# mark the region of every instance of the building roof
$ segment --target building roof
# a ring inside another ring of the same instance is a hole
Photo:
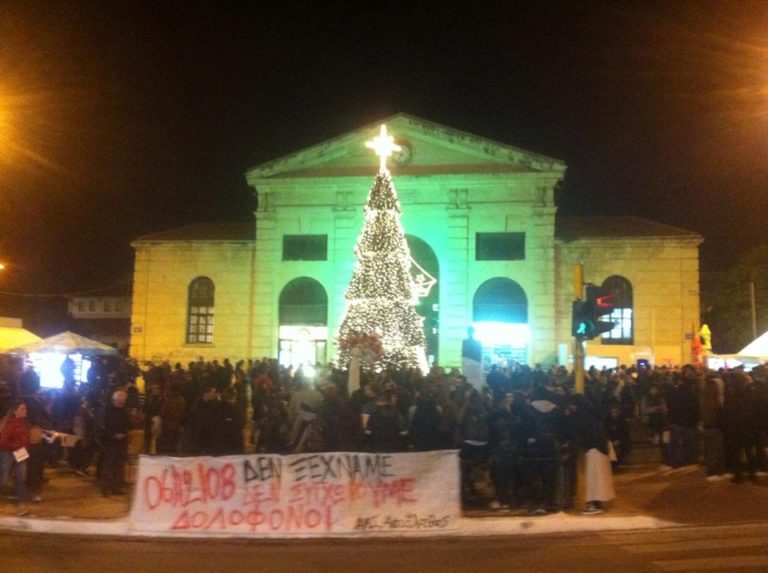
[[[351,161],[356,153],[365,156],[365,171],[352,170],[352,174],[359,175],[370,173],[376,162],[362,144],[384,123],[399,137],[407,138],[418,137],[422,143],[430,142],[431,149],[442,148],[464,154],[464,160],[453,164],[453,169],[463,173],[468,170],[488,169],[490,165],[504,166],[515,171],[547,171],[562,174],[567,165],[561,160],[496,141],[403,113],[398,113],[316,144],[250,168],[246,173],[246,178],[250,184],[255,186],[260,179],[286,175],[293,176],[308,170],[317,176],[316,168],[329,166],[340,160]],[[419,167],[433,169],[438,165],[444,169],[444,163],[420,163],[429,153],[417,152],[417,161],[407,168],[414,174],[424,174]]]
[[[684,229],[632,216],[588,216],[581,217],[559,216],[556,219],[556,237],[560,239],[571,240],[589,238],[644,238],[665,237],[700,239],[700,234]]]
[[[232,242],[255,241],[255,225],[252,221],[248,223],[197,223],[156,233],[144,235],[136,239],[133,243],[144,242]]]

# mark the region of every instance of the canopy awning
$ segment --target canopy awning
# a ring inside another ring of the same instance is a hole
[[[41,340],[40,337],[25,329],[20,327],[4,326],[0,326],[0,352],[6,352],[19,346],[34,343]]]
[[[27,354],[40,353],[81,354],[86,356],[109,355],[118,353],[118,350],[110,346],[94,340],[90,339],[69,331],[68,331],[34,342],[18,346],[13,351]]]
[[[768,359],[768,331],[757,338],[736,354],[736,356],[753,357],[759,357]]]

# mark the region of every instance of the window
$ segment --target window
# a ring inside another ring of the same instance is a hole
[[[90,313],[91,312],[95,312],[96,310],[96,302],[94,301],[90,301],[88,304]]]
[[[318,261],[327,260],[327,235],[283,235],[283,261],[303,261],[316,260]]]
[[[617,323],[613,329],[603,334],[601,340],[603,344],[633,344],[633,296],[631,283],[624,277],[616,275],[607,278],[602,284],[602,287],[613,295],[612,301],[614,308],[611,314],[604,317],[608,321]]]
[[[327,312],[328,298],[324,288],[317,280],[307,277],[302,277],[293,280],[286,285],[281,292],[279,299],[279,325],[327,325]]]
[[[112,310],[112,306],[111,301],[105,301],[104,304],[104,311],[107,312],[111,312]]]
[[[504,232],[502,233],[476,233],[476,260],[502,261],[517,260],[525,260],[525,233],[514,233]]]
[[[524,324],[528,323],[527,300],[525,292],[519,284],[512,280],[502,277],[497,277],[484,282],[476,291],[473,302],[473,322],[496,322],[516,324]]]
[[[208,277],[198,277],[190,283],[188,291],[188,320],[186,342],[192,344],[211,344],[213,340],[214,312],[214,282]]]
[[[115,311],[118,312],[123,312],[123,302],[121,301],[116,301],[115,304]]]
[[[85,303],[83,302],[78,302],[77,304],[77,308],[78,312],[85,312]]]

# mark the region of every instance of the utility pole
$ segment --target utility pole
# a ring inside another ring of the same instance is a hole
[[[574,337],[574,351],[573,355],[574,365],[574,381],[575,385],[574,389],[577,394],[584,394],[585,390],[584,369],[584,360],[585,356],[584,347],[584,340],[578,335]],[[585,454],[580,450],[578,454],[576,484],[576,503],[581,504],[585,504],[586,498]],[[579,305],[583,302],[584,292],[583,264],[578,263],[573,266],[573,291],[574,305]]]
[[[757,337],[757,322],[756,311],[755,292],[755,288],[754,281],[750,281],[750,293],[751,315],[752,334],[752,338],[754,341]]]
[[[583,394],[585,390],[584,377],[584,342],[578,336],[574,336],[574,352],[573,356],[574,364],[574,370],[575,392]],[[573,296],[575,301],[580,302],[583,298],[584,283],[583,278],[583,265],[580,263],[576,263],[573,269]]]

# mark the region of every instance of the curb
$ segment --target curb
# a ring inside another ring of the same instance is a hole
[[[602,532],[668,528],[680,525],[675,523],[644,516],[576,516],[559,513],[534,518],[526,517],[507,517],[461,518],[457,529],[450,531],[423,531],[407,532],[407,537],[438,538],[465,537],[495,537],[583,532]],[[293,536],[280,536],[259,534],[247,535],[240,533],[205,534],[137,531],[132,529],[130,519],[126,517],[112,520],[83,520],[12,517],[1,517],[0,530],[21,533],[43,533],[47,534],[113,537],[180,539],[189,538],[220,538],[274,540],[305,539],[337,539],[404,538],[404,532],[333,535],[311,534],[300,534]]]

